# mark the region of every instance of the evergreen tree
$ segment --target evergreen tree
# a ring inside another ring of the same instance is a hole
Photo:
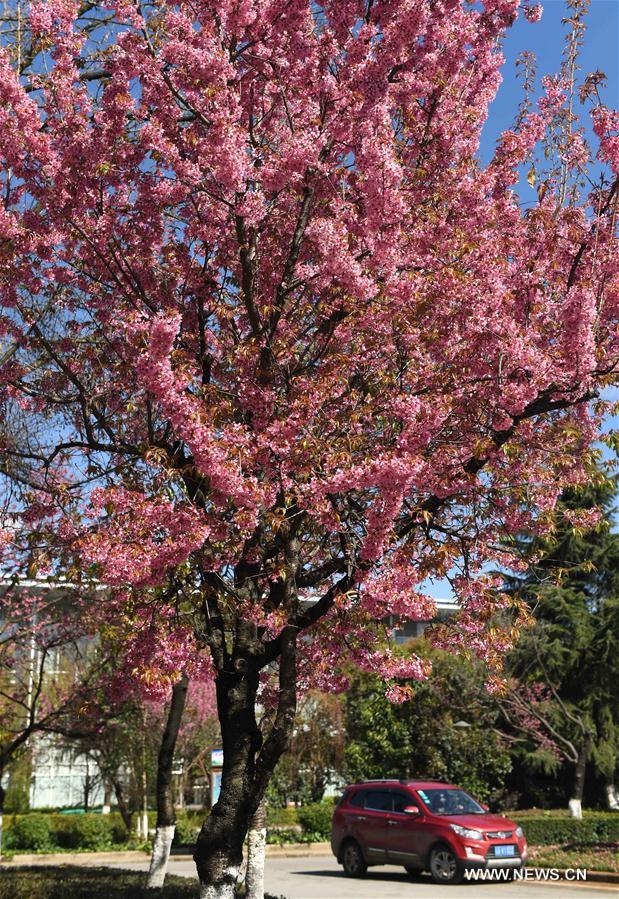
[[[574,770],[570,801],[571,813],[579,816],[588,757],[596,772],[605,782],[609,806],[616,805],[615,780],[619,740],[619,535],[613,531],[614,502],[616,495],[616,479],[607,477],[600,468],[588,487],[564,492],[554,514],[554,530],[548,538],[521,539],[521,550],[536,560],[522,578],[507,577],[507,589],[518,592],[531,606],[536,620],[508,658],[508,669],[519,685],[516,693],[504,703],[512,723],[537,735],[537,760],[551,758],[543,748],[554,743],[555,755],[572,762]],[[589,526],[597,514],[600,520],[592,530]]]
[[[374,675],[358,672],[353,676],[346,697],[346,740],[345,757],[347,778],[352,781],[383,777],[427,777],[455,783],[470,791],[475,797],[496,807],[504,804],[505,796],[503,785],[511,766],[508,749],[496,727],[499,711],[493,698],[484,688],[484,667],[474,662],[455,661],[445,653],[434,650],[423,640],[409,646],[432,658],[433,670],[430,680],[415,684],[411,697],[401,704],[393,704],[385,696],[384,682]]]

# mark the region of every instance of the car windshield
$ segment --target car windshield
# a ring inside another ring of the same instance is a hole
[[[484,814],[484,809],[470,796],[461,789],[431,789],[417,790],[420,797],[428,809],[432,814],[439,815]]]

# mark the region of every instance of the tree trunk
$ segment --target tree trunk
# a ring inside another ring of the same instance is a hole
[[[169,709],[158,757],[156,794],[157,802],[157,819],[150,866],[147,881],[147,888],[157,888],[163,886],[167,869],[170,852],[175,831],[176,818],[172,792],[172,773],[175,748],[185,705],[188,685],[188,679],[184,676],[173,688]]]
[[[140,777],[141,791],[141,810],[138,816],[138,821],[137,832],[140,839],[145,842],[148,840],[148,833],[149,829],[148,820],[148,791],[147,774],[146,751],[146,726],[144,709],[142,709],[142,732],[141,773]]]
[[[132,814],[129,809],[126,802],[122,786],[118,778],[114,778],[113,783],[114,791],[119,811],[127,832],[128,836],[131,834],[132,828]]]
[[[591,746],[591,734],[586,732],[579,753],[575,768],[575,773],[572,794],[568,804],[570,817],[579,819],[582,818],[582,801],[584,789],[586,765]]]
[[[246,891],[244,899],[264,899],[264,874],[266,839],[266,802],[263,797],[250,822],[248,835],[247,854],[247,866],[245,882]]]
[[[178,786],[178,790],[176,798],[176,805],[179,810],[184,810],[185,806],[185,780],[186,782],[185,774],[184,765],[179,776]]]
[[[87,813],[90,807],[90,796],[92,787],[92,783],[89,764],[88,759],[86,759],[86,770],[85,774],[83,790],[84,796],[84,811]]]
[[[606,790],[607,806],[610,811],[619,811],[619,795],[616,784],[613,782],[608,782],[606,785]]]
[[[312,802],[322,802],[327,784],[327,778],[325,774],[325,769],[320,770],[322,771],[315,772],[311,790],[311,798]]]
[[[234,645],[231,653],[221,638],[213,638],[217,667],[216,694],[224,757],[219,799],[201,828],[194,857],[200,882],[200,899],[234,899],[235,888],[243,856],[243,845],[251,819],[262,800],[276,764],[290,743],[296,714],[297,676],[296,664],[298,597],[295,580],[299,565],[299,542],[289,528],[285,546],[286,576],[280,584],[287,621],[268,653],[258,639],[256,623],[239,617],[235,622]],[[261,669],[274,662],[279,658],[278,696],[276,713],[264,738],[256,719],[256,703]],[[255,588],[255,565],[239,563],[234,572],[239,585],[250,584],[250,590]]]
[[[255,794],[255,757],[262,744],[262,736],[256,722],[255,709],[259,672],[240,658],[220,672],[216,680],[218,708],[224,755],[220,796],[200,830],[194,857],[200,881],[200,899],[233,899],[243,855],[243,845],[251,818],[262,796]]]
[[[103,816],[111,813],[111,805],[112,787],[108,780],[104,780],[104,791],[102,812]]]
[[[3,845],[3,815],[4,811],[5,791],[2,785],[1,781],[3,773],[0,769],[0,858],[2,857]]]

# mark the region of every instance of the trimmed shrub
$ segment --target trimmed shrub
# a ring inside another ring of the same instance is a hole
[[[130,834],[128,834],[124,823],[120,815],[116,816],[110,815],[111,835],[112,842],[117,845],[126,843],[130,838]]]
[[[291,828],[278,828],[267,831],[267,836],[266,840],[268,845],[286,845],[304,843],[308,844],[312,842],[320,841],[315,835],[303,833],[298,826]]]
[[[507,812],[506,816],[521,825],[530,844],[542,846],[554,845],[598,843],[606,843],[619,841],[619,813],[605,813],[586,816],[582,819],[563,817],[522,816]]]
[[[194,847],[196,843],[201,824],[195,819],[189,818],[185,815],[179,815],[177,819],[173,845],[178,846],[183,846]]]
[[[36,813],[23,816],[16,821],[8,832],[7,837],[7,842],[10,848],[19,850],[42,851],[49,850],[53,846],[49,818],[45,815]]]
[[[330,839],[331,831],[331,824],[334,806],[333,800],[326,800],[319,803],[312,803],[302,806],[297,809],[297,819],[305,834],[310,834],[318,840],[326,840]]]
[[[267,807],[267,827],[277,827],[275,826],[288,827],[298,823],[297,813],[298,809],[294,807],[286,808],[281,808],[269,805]]]
[[[92,851],[102,851],[110,848],[112,844],[112,823],[107,820],[107,816],[85,814],[72,816],[66,822],[62,822],[62,829],[56,830],[56,839],[59,845],[65,848]]]

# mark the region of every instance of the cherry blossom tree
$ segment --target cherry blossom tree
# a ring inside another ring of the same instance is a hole
[[[522,205],[516,188],[522,168],[572,98],[564,79],[546,79],[542,99],[500,138],[492,162],[482,167],[478,154],[481,131],[501,79],[501,38],[518,13],[518,0],[323,0],[213,0],[87,5],[107,22],[100,40],[72,0],[33,0],[27,21],[34,54],[25,68],[9,49],[0,57],[0,248],[2,468],[12,485],[11,502],[36,513],[32,550],[76,579],[96,578],[110,588],[115,616],[135,612],[145,588],[168,586],[175,598],[142,612],[178,621],[187,662],[196,644],[182,636],[185,627],[209,648],[225,754],[221,796],[199,835],[196,859],[203,899],[232,897],[247,827],[292,732],[298,694],[310,687],[343,689],[342,660],[383,675],[393,700],[407,696],[397,679],[426,677],[428,664],[416,657],[399,658],[381,644],[381,617],[431,617],[427,578],[449,577],[462,605],[458,628],[436,633],[441,646],[477,655],[496,668],[515,634],[496,627],[494,611],[511,601],[483,571],[512,561],[502,535],[547,527],[560,488],[583,480],[604,405],[596,398],[614,376],[619,348],[616,220],[619,117],[591,94],[600,173],[581,191],[564,186],[583,177],[592,154],[578,128],[561,145],[559,175],[552,155],[535,173],[541,187],[535,204]]]
[[[127,803],[121,769],[132,769],[140,797],[140,814],[137,831],[145,841],[148,837],[148,800],[147,757],[155,756],[156,779],[155,792],[157,818],[148,883],[149,888],[163,885],[176,825],[176,813],[172,782],[176,752],[188,764],[197,739],[210,737],[209,749],[218,733],[215,694],[210,663],[195,643],[195,636],[176,618],[170,623],[171,608],[155,597],[141,596],[139,608],[132,614],[127,597],[122,595],[107,598],[98,636],[99,651],[104,652],[109,663],[89,701],[79,708],[74,728],[79,736],[78,751],[95,759],[107,783],[112,786],[128,833],[132,831],[132,813]]]
[[[47,734],[74,736],[80,734],[83,728],[80,711],[100,680],[106,660],[94,652],[88,638],[96,629],[86,604],[73,594],[42,589],[37,592],[6,582],[0,589],[0,779],[36,735]],[[5,792],[0,782],[0,852],[2,845],[2,822]]]
[[[572,766],[574,771],[573,783],[568,806],[571,817],[582,818],[582,800],[584,791],[586,767],[593,743],[593,729],[591,720],[579,713],[579,709],[570,709],[561,698],[555,686],[540,682],[529,684],[513,681],[501,699],[500,704],[509,729],[534,746],[530,757],[543,770],[554,771],[562,761]]]
[[[173,764],[177,755],[184,766],[192,761],[186,755],[195,739],[196,730],[203,739],[208,731],[213,734],[217,714],[213,681],[202,684],[190,681],[184,674],[172,687],[169,701],[159,710],[163,718],[157,761],[156,796],[157,820],[147,884],[149,888],[159,887],[163,885],[176,826],[176,810],[172,786]]]

